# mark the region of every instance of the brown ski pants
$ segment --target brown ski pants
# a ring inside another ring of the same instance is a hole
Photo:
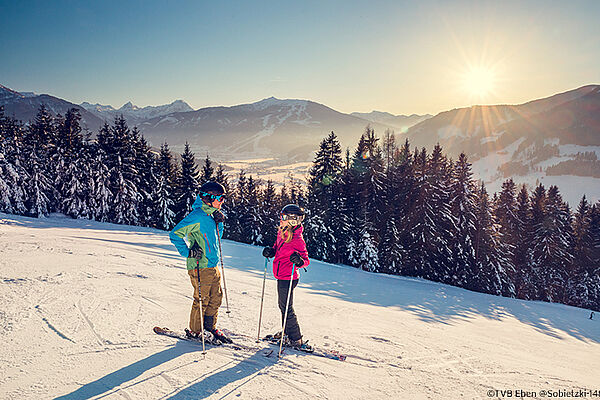
[[[194,290],[194,298],[190,315],[189,327],[192,332],[201,332],[203,324],[205,329],[211,330],[215,328],[217,320],[218,310],[222,301],[222,292],[220,282],[220,273],[217,267],[212,268],[205,268],[188,270],[189,277]],[[202,305],[202,313],[205,321],[202,320],[200,310],[200,304]],[[200,302],[199,293],[201,294],[201,303]]]

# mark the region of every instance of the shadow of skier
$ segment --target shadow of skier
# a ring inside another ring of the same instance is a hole
[[[161,398],[170,400],[187,399],[191,398],[198,399],[203,399],[212,395],[220,389],[230,384],[251,376],[255,374],[276,362],[277,358],[272,359],[264,357],[261,350],[227,369],[218,372],[206,377],[204,376],[200,377],[191,383],[191,385],[180,391],[172,395],[169,394]],[[241,383],[226,394],[228,394],[246,384],[251,378]]]
[[[122,368],[107,375],[97,380],[84,385],[78,389],[68,394],[54,398],[57,400],[76,400],[89,399],[104,394],[108,395],[112,393],[107,393],[127,382],[131,381],[146,372],[152,369],[187,353],[197,352],[202,351],[200,347],[183,342],[177,342],[175,345]],[[216,370],[222,368],[223,364],[214,369]],[[233,360],[224,365],[236,362]],[[139,383],[137,382],[128,386],[129,387]],[[197,361],[193,361],[187,364],[191,364]],[[181,368],[182,366],[176,367]]]

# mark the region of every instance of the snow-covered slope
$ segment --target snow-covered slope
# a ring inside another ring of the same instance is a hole
[[[387,399],[430,398],[434,399],[487,398],[489,390],[547,390],[596,388],[600,359],[600,321],[588,319],[590,311],[561,305],[501,298],[421,280],[375,274],[314,261],[303,275],[294,301],[304,336],[318,347],[338,349],[350,355],[346,363],[302,354],[287,353],[282,360],[264,357],[260,352],[235,352],[226,348],[211,348],[204,358],[198,345],[155,335],[151,330],[155,324],[182,329],[187,323],[191,301],[191,286],[181,259],[163,231],[61,218],[33,219],[0,214],[0,399],[58,399],[120,398],[131,399],[284,399]],[[223,304],[218,325],[248,336],[243,342],[251,346],[256,333],[264,262],[259,248],[224,240],[225,269],[231,314],[227,315]],[[268,276],[262,333],[275,332],[280,324],[273,279]]]

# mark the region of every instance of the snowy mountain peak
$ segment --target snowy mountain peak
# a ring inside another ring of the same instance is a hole
[[[4,100],[8,99],[17,98],[21,98],[25,97],[24,95],[0,84],[0,99]]]
[[[138,109],[141,109],[137,106],[133,105],[131,101],[129,101],[120,108],[119,111],[140,110]]]
[[[258,111],[266,109],[273,106],[286,107],[302,106],[306,106],[308,102],[307,100],[291,99],[279,99],[275,97],[271,96],[271,97],[261,100],[255,103],[249,104],[253,109]]]
[[[186,102],[180,99],[174,101],[170,104],[164,107],[169,108],[167,109],[171,112],[183,112],[194,111],[192,107]]]

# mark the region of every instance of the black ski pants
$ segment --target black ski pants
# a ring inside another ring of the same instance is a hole
[[[284,331],[291,341],[296,341],[302,338],[302,337],[296,315],[293,308],[293,291],[298,283],[298,279],[292,281],[290,298],[289,303],[286,324]],[[290,280],[277,280],[278,301],[278,305],[281,311],[282,317],[282,325],[285,315],[287,298],[290,287]]]

